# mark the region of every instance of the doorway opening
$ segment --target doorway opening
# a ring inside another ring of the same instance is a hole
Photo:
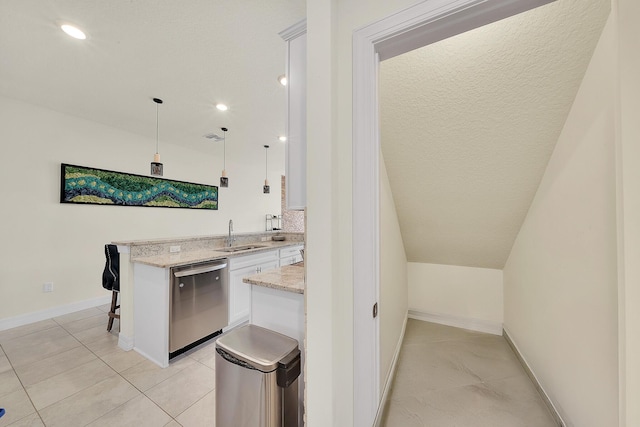
[[[371,315],[379,297],[380,236],[379,207],[379,163],[380,141],[378,109],[378,66],[381,61],[548,3],[553,0],[443,0],[439,1],[427,1],[390,16],[355,32],[353,42],[353,243],[354,312],[354,389],[359,391],[354,395],[354,426],[370,426],[374,424],[380,400],[379,361],[379,317]]]

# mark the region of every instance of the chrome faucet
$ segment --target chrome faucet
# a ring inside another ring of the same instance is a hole
[[[229,223],[229,231],[227,239],[227,246],[231,248],[232,244],[236,239],[235,235],[234,237],[233,234],[233,222],[230,218]]]

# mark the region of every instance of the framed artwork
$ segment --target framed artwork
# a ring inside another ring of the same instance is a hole
[[[218,187],[214,186],[159,178],[67,164],[62,163],[61,168],[61,182],[60,203],[134,206],[201,209],[218,210]]]

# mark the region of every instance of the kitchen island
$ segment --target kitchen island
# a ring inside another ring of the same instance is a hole
[[[228,236],[206,236],[187,238],[112,242],[117,245],[120,255],[120,323],[119,346],[126,350],[134,349],[162,367],[168,366],[168,354],[167,350],[169,319],[169,285],[171,268],[215,260],[237,260],[268,256],[275,258],[273,267],[278,267],[280,252],[286,253],[302,245],[304,237],[302,233],[285,233],[286,241],[271,241],[272,233],[247,233],[233,235],[234,245],[230,248],[225,246]],[[249,313],[249,286],[238,280],[241,286],[246,286],[246,321]]]
[[[285,266],[265,272],[245,277],[243,281],[251,285],[251,300],[250,323],[270,329],[298,340],[302,349],[304,345],[304,327],[305,323],[304,296],[304,264],[300,263]]]
[[[245,277],[243,281],[251,285],[251,300],[250,323],[281,333],[297,340],[301,351],[301,362],[303,367],[306,358],[305,345],[305,303],[304,299],[305,283],[305,270],[303,262],[293,264],[280,267],[276,269]],[[304,368],[299,379],[299,402],[300,426],[302,423],[304,392]]]
[[[249,319],[250,323],[281,333],[297,340],[300,344],[301,349],[304,345],[304,263],[299,263],[285,266],[261,273],[245,277],[243,281],[251,285],[251,311]]]
[[[300,262],[291,265],[283,266],[279,268],[262,273],[246,277],[242,280],[246,283],[289,292],[304,294],[304,288],[305,284],[304,275],[304,263]]]

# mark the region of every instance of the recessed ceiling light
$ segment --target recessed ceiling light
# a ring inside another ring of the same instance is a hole
[[[61,29],[67,34],[72,37],[82,40],[86,39],[86,37],[85,33],[78,28],[72,25],[68,24],[63,24],[62,26],[61,24]]]
[[[278,81],[281,85],[286,86],[288,82],[288,80],[286,76],[284,75],[282,75],[278,77]]]
[[[220,103],[219,102],[216,106],[217,109],[221,111],[224,111],[228,110],[228,106],[224,104]]]
[[[287,140],[287,137],[285,136],[279,136],[279,141],[284,142],[288,141]]]

